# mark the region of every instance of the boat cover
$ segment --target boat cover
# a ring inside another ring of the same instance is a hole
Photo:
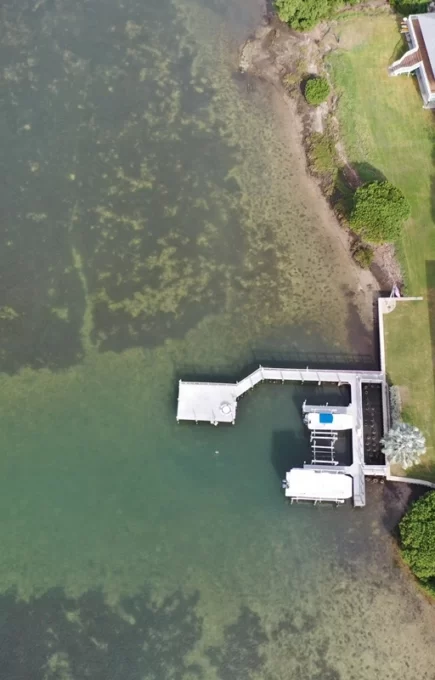
[[[288,497],[308,500],[331,501],[344,500],[352,497],[353,485],[352,477],[342,472],[312,470],[305,468],[292,468],[286,475],[287,487],[284,494]]]

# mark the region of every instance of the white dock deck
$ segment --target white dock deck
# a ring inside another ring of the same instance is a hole
[[[179,388],[177,416],[177,420],[188,420],[198,422],[209,422],[215,425],[219,423],[235,423],[237,404],[237,393],[235,384],[221,383],[208,383],[186,382],[180,381]]]
[[[306,382],[321,384],[326,383],[349,385],[351,392],[351,403],[348,408],[353,417],[352,440],[353,463],[345,471],[353,477],[353,491],[354,505],[360,507],[365,506],[365,477],[363,427],[362,383],[382,384],[383,400],[387,398],[387,387],[384,373],[380,371],[318,370],[280,369],[260,367],[238,383],[213,383],[185,382],[180,380],[179,385],[177,420],[183,420],[208,422],[216,425],[220,423],[234,423],[236,417],[237,399],[262,381],[284,382],[296,382],[302,384]]]

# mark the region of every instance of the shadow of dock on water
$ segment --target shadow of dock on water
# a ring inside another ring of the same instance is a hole
[[[308,437],[302,437],[291,430],[280,430],[274,432],[272,438],[271,457],[271,461],[275,471],[280,480],[284,479],[287,472],[293,467],[303,467],[304,463],[311,460],[311,452]]]

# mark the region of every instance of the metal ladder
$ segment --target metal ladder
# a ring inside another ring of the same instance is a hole
[[[335,449],[335,444],[338,438],[338,433],[334,431],[320,430],[311,430],[310,440],[313,458],[310,464],[338,465],[338,461],[336,461],[334,457]]]

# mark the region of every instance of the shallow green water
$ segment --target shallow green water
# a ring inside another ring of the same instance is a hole
[[[0,31],[2,172],[0,275],[1,284],[0,471],[0,677],[11,678],[283,679],[394,678],[409,664],[406,678],[432,678],[433,611],[395,566],[388,530],[391,525],[380,486],[369,490],[369,506],[362,512],[290,508],[283,503],[279,480],[287,467],[303,458],[306,447],[300,422],[300,392],[286,386],[263,386],[242,400],[234,429],[175,424],[177,378],[212,375],[235,378],[258,361],[331,361],[370,349],[370,336],[356,315],[355,274],[340,246],[327,233],[315,190],[303,175],[304,166],[287,117],[266,86],[237,75],[237,47],[260,18],[260,8],[247,0],[225,2],[81,2],[57,1],[3,5]],[[403,502],[389,492],[387,506]]]

